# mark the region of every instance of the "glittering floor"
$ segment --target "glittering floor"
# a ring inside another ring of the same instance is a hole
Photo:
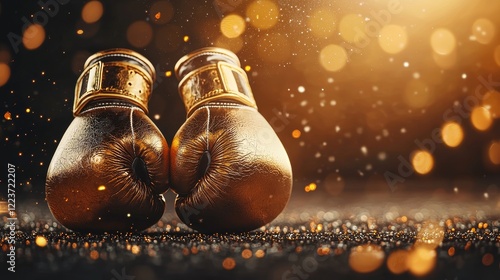
[[[7,243],[6,216],[2,221],[2,270],[0,274],[20,279],[137,279],[385,279],[500,279],[500,200],[496,197],[487,199],[465,194],[399,195],[387,193],[357,195],[353,194],[335,198],[321,195],[294,198],[283,213],[272,224],[250,233],[205,235],[191,232],[169,209],[157,225],[143,233],[131,235],[84,235],[68,232],[55,222],[44,205],[25,202],[23,211],[19,210],[16,237],[16,273],[9,273],[6,267],[8,248]]]

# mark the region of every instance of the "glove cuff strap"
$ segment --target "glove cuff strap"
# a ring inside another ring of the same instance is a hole
[[[153,82],[154,67],[149,73],[142,65],[150,65],[150,62],[139,54],[128,50],[109,50],[94,55],[89,58],[85,64],[85,68],[77,81],[75,89],[75,96],[73,108],[73,113],[76,117],[90,101],[101,99],[123,100],[132,103],[148,113],[148,103]],[[129,60],[120,60],[119,57],[125,57]],[[106,61],[98,60],[106,58],[112,61]],[[144,64],[136,62],[139,61]]]
[[[233,52],[221,48],[210,47],[200,49],[182,57],[175,66],[175,75],[180,79],[179,88],[179,92],[186,108],[188,117],[193,111],[210,102],[229,102],[241,104],[255,108],[257,108],[248,79],[247,75],[240,66],[240,62],[237,56]]]
[[[220,61],[215,64],[206,65],[196,69],[183,77],[179,84],[179,91],[184,102],[188,116],[195,110],[208,102],[219,101],[232,101],[255,108],[257,108],[248,80],[246,73],[240,68],[232,64],[222,61]]]

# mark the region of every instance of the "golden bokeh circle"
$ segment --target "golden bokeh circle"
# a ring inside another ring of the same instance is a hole
[[[322,67],[326,70],[332,72],[340,71],[346,65],[348,60],[348,56],[346,50],[341,46],[334,44],[330,44],[323,48],[320,52],[319,57],[319,61]]]

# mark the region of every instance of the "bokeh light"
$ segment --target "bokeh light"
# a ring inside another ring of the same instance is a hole
[[[287,61],[291,54],[291,46],[288,39],[284,34],[280,33],[269,33],[265,36],[261,36],[257,42],[259,46],[257,50],[260,57],[265,60],[269,62],[276,63],[283,62]]]
[[[480,18],[475,21],[472,26],[472,30],[473,40],[474,40],[482,44],[489,44],[493,39],[495,35],[496,29],[495,31],[495,26],[491,21],[491,20],[484,18]]]
[[[296,139],[300,138],[301,134],[301,131],[297,129],[296,129],[292,131],[292,136],[295,140]]]
[[[493,254],[489,253],[487,253],[483,255],[482,260],[482,264],[485,266],[491,266],[494,262],[495,258],[494,258]]]
[[[444,238],[444,228],[438,224],[440,222],[429,221],[425,221],[422,225],[420,229],[418,230],[415,242],[415,247],[424,247],[428,249],[434,249],[439,246],[442,242]]]
[[[147,46],[151,42],[153,34],[152,28],[148,22],[140,20],[142,21],[136,21],[129,25],[126,33],[128,42],[133,46],[137,48],[141,48]]]
[[[335,30],[335,17],[333,11],[326,9],[319,9],[312,14],[309,19],[308,24],[313,35],[319,38],[325,38],[331,35]]]
[[[150,9],[149,11],[149,15],[152,20],[153,23],[158,24],[164,24],[169,22],[172,18],[174,14],[174,8],[170,2],[168,1],[157,1],[152,4]]]
[[[43,236],[37,236],[35,239],[35,244],[39,247],[46,247],[48,242],[47,243],[47,239]]]
[[[90,1],[85,4],[82,9],[81,16],[83,21],[90,24],[90,23],[94,23],[98,21],[102,17],[104,9],[102,3],[99,1]]]
[[[0,63],[0,87],[6,84],[8,81],[10,77],[11,73],[9,65],[5,63],[1,62]]]
[[[391,253],[387,259],[387,267],[391,273],[396,274],[401,274],[407,271],[408,270],[408,266],[407,261],[409,254],[409,252],[405,250],[396,250]]]
[[[351,269],[359,273],[367,273],[372,272],[379,268],[383,264],[385,255],[383,250],[378,245],[372,244],[366,244],[364,245],[357,246],[351,250],[349,257],[349,264]]]
[[[413,153],[411,159],[412,165],[415,171],[420,174],[424,175],[427,174],[433,169],[434,165],[434,159],[432,155],[432,154],[425,150],[418,150],[414,152]]]
[[[441,55],[448,55],[450,54],[455,50],[456,46],[456,41],[455,37],[453,33],[447,29],[443,28],[439,28],[441,29],[438,29],[432,33],[430,43],[431,41],[431,46],[434,52]]]
[[[452,147],[456,147],[460,145],[463,140],[464,136],[463,130],[459,123],[453,122],[447,122],[442,126],[441,133],[443,141],[447,146]]]
[[[499,118],[500,116],[500,93],[496,91],[488,91],[483,97],[482,102],[482,106],[490,112],[492,118]]]
[[[400,52],[406,48],[408,40],[408,36],[404,27],[397,25],[387,25],[382,28],[379,34],[378,41],[381,48],[386,52],[390,54],[395,54]]]
[[[10,120],[8,121],[12,120],[12,114],[8,111],[6,111],[3,116],[4,116],[5,121],[6,120]]]
[[[490,162],[496,165],[500,165],[500,141],[492,141],[489,146],[488,151],[488,155]]]
[[[416,276],[423,276],[431,272],[435,265],[436,261],[436,255],[437,255],[435,250],[424,247],[417,247],[411,250],[407,260],[407,265],[410,272]]]
[[[348,56],[346,50],[342,47],[338,45],[334,44],[330,44],[322,49],[319,55],[319,61],[323,68],[328,71],[335,72],[340,70],[347,64]]]
[[[352,43],[362,42],[362,40],[366,40],[364,32],[365,30],[365,22],[362,16],[355,14],[346,14],[341,20],[339,24],[339,33],[345,41]],[[332,21],[334,25],[334,19],[332,15]]]
[[[484,131],[489,129],[493,122],[492,117],[489,110],[481,106],[478,106],[474,107],[471,113],[471,122],[476,129],[480,131]]]
[[[225,16],[222,20],[220,25],[220,29],[223,35],[229,38],[234,38],[239,37],[245,30],[245,26],[246,28],[245,20],[239,15],[235,14],[232,14]]]
[[[263,30],[271,28],[276,25],[279,19],[279,8],[274,2],[265,0],[257,0],[248,5],[246,12],[246,16],[250,19],[250,24],[255,27]]]
[[[236,267],[236,263],[234,259],[230,257],[223,259],[222,265],[225,270],[231,270],[235,268]]]
[[[316,183],[312,182],[314,183],[311,183],[304,187],[305,192],[312,192],[316,190],[317,188],[317,187]]]
[[[25,48],[29,50],[33,50],[36,49],[41,46],[45,39],[45,31],[44,27],[38,24],[32,24],[27,27],[23,33],[23,36],[22,41]]]

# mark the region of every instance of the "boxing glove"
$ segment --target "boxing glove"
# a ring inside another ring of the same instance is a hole
[[[54,154],[48,169],[46,181],[46,200],[53,215],[61,224],[70,229],[81,232],[131,232],[143,230],[156,223],[164,213],[165,203],[162,193],[168,189],[169,153],[167,142],[156,126],[146,115],[155,72],[150,62],[140,54],[126,49],[112,49],[93,54],[86,62],[82,73],[77,82],[73,109],[74,119],[63,136]]]
[[[276,133],[258,111],[246,74],[240,67],[240,62],[235,54],[227,50],[219,48],[203,48],[180,59],[175,67],[176,76],[180,79],[179,90],[187,112],[187,119],[177,132],[172,141],[170,160],[171,171],[170,188],[176,193],[175,208],[180,219],[190,227],[201,232],[241,232],[253,230],[270,222],[283,210],[290,197],[292,184],[292,171],[288,156]]]

